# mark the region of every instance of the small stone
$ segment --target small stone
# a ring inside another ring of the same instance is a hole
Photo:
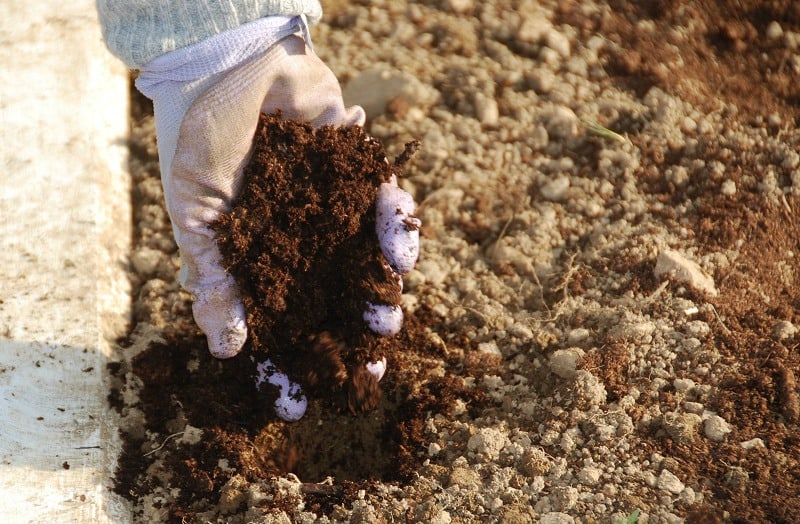
[[[756,437],[756,438],[741,442],[740,445],[744,450],[749,450],[760,447],[761,448],[765,447],[764,441],[760,438]]]
[[[529,142],[531,147],[536,151],[540,151],[544,149],[548,146],[549,142],[549,138],[548,133],[546,129],[543,125],[536,125],[531,131]]]
[[[438,443],[433,442],[429,444],[428,449],[428,454],[430,457],[434,457],[440,453],[442,448],[441,447]]]
[[[773,328],[772,333],[773,337],[777,340],[781,341],[786,340],[792,338],[796,335],[798,331],[797,327],[788,321],[779,321]]]
[[[680,481],[680,479],[667,469],[663,469],[658,477],[657,486],[659,489],[664,490],[677,495],[683,491],[685,487],[684,483]]]
[[[473,0],[447,0],[447,4],[453,12],[460,13],[465,13],[473,9]]]
[[[218,507],[220,514],[225,515],[231,514],[238,510],[240,506],[246,502],[248,497],[247,488],[249,484],[245,478],[237,474],[230,478],[222,487],[220,491],[219,505]]]
[[[524,17],[522,23],[518,26],[516,34],[517,40],[527,43],[537,43],[541,40],[553,30],[552,23],[543,17],[535,16]]]
[[[551,504],[553,508],[559,511],[568,511],[577,505],[579,493],[577,488],[570,486],[558,486],[553,488],[550,497]]]
[[[733,466],[725,475],[725,483],[734,490],[742,492],[745,492],[749,483],[749,472],[738,466]]]
[[[768,40],[774,41],[782,38],[784,33],[782,28],[780,24],[776,21],[772,21],[767,27],[766,32],[766,36]]]
[[[695,384],[694,380],[682,378],[678,378],[673,381],[673,386],[677,392],[685,393],[694,388]]]
[[[698,415],[702,415],[705,408],[704,404],[698,402],[686,401],[683,405],[686,412]]]
[[[577,369],[577,362],[585,354],[583,350],[579,348],[569,348],[555,351],[549,358],[548,362],[550,370],[559,377],[566,379],[570,379],[575,376]]]
[[[680,499],[683,503],[687,504],[691,504],[695,503],[696,495],[694,490],[690,487],[686,487],[680,494]]]
[[[549,69],[542,68],[534,70],[528,73],[526,77],[526,80],[529,86],[538,94],[547,94],[551,92],[555,86],[556,82],[555,74]]]
[[[571,109],[565,106],[557,106],[546,115],[545,120],[545,124],[549,137],[559,139],[566,139],[572,137],[577,133],[578,123],[577,117]]]
[[[468,449],[478,454],[483,455],[490,459],[496,459],[505,445],[506,437],[502,432],[494,428],[482,428],[478,433],[469,438],[467,445]]]
[[[721,193],[726,196],[731,196],[735,195],[737,190],[736,183],[732,180],[728,179],[723,182],[721,186]]]
[[[652,471],[649,470],[642,472],[642,478],[646,485],[653,488],[657,486],[658,482],[658,478]]]
[[[561,512],[549,512],[541,515],[539,522],[541,524],[574,524],[575,521],[573,517],[565,513]]]
[[[455,467],[451,472],[448,481],[448,486],[458,486],[467,489],[473,489],[480,485],[481,480],[479,473],[467,467]]]
[[[204,432],[201,428],[195,427],[187,424],[184,428],[183,433],[178,441],[180,444],[189,445],[193,445],[198,443],[202,440]]]
[[[723,441],[732,430],[731,426],[721,417],[717,415],[713,415],[704,420],[704,434],[710,439],[716,441]]]
[[[569,58],[571,51],[569,39],[562,33],[552,28],[547,33],[545,39],[546,46],[555,51],[563,58]]]
[[[578,480],[584,484],[592,486],[598,483],[602,474],[602,470],[596,467],[590,466],[585,466],[578,474]]]
[[[483,125],[491,127],[496,126],[499,121],[499,110],[497,102],[494,97],[490,97],[478,92],[475,97],[475,111],[476,117]]]
[[[674,412],[664,413],[662,421],[665,430],[670,437],[676,442],[682,444],[688,444],[693,440],[697,434],[697,430],[702,420],[699,415],[691,413],[683,413],[679,414]]]
[[[609,331],[608,335],[611,339],[619,341],[648,341],[652,336],[656,329],[655,323],[647,320],[642,322],[624,322],[614,327]]]
[[[571,345],[575,345],[585,341],[591,337],[591,332],[586,328],[576,328],[569,331],[567,335],[567,343]]]
[[[132,254],[130,259],[131,265],[136,273],[141,276],[148,276],[153,275],[156,271],[160,260],[162,256],[162,252],[145,246],[139,248]]]
[[[570,181],[568,176],[558,176],[543,184],[540,188],[540,193],[545,200],[552,201],[560,201],[564,199],[570,186]]]
[[[574,384],[574,392],[576,405],[587,407],[590,406],[598,406],[606,403],[607,392],[602,382],[590,372],[585,370],[579,370],[575,373]],[[611,434],[615,433],[615,427],[609,426]],[[602,424],[596,425],[599,433],[601,430]]]
[[[671,276],[677,280],[690,286],[713,297],[718,295],[713,279],[702,270],[699,265],[685,257],[676,251],[667,249],[663,251],[658,255],[654,271],[655,277]]]
[[[431,517],[430,524],[449,524],[452,522],[452,518],[449,512],[443,509],[442,509]]]

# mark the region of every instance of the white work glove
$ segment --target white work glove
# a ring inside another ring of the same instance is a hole
[[[182,261],[181,284],[194,295],[193,312],[195,320],[207,337],[210,353],[217,358],[229,358],[238,354],[247,337],[244,308],[233,277],[222,268],[222,258],[209,225],[232,208],[232,203],[243,185],[243,170],[248,161],[260,113],[270,114],[279,110],[284,118],[306,121],[317,127],[325,125],[363,125],[366,116],[360,107],[345,108],[339,84],[334,75],[314,53],[300,33],[307,35],[302,18],[271,17],[213,37],[198,45],[160,57],[144,68],[136,86],[153,99],[165,199]],[[413,268],[418,252],[418,220],[413,217],[413,200],[394,183],[381,186],[378,195],[378,233],[382,250],[390,264],[400,275]],[[375,332],[386,335],[398,332],[403,319],[401,308],[368,304],[363,318]],[[368,370],[379,379],[386,367],[384,362],[368,364]]]

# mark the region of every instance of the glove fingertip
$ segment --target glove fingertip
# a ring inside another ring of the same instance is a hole
[[[403,313],[401,308],[397,305],[375,304],[368,303],[367,310],[363,313],[363,317],[370,329],[377,334],[384,336],[389,336],[397,334],[401,330],[403,319]]]

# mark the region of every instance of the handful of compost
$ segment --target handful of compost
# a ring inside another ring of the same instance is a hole
[[[257,385],[270,384],[280,389],[275,408],[283,420],[299,420],[308,402],[299,385],[288,380],[291,375],[307,386],[328,394],[341,392],[352,412],[374,408],[381,396],[377,383],[386,371],[387,363],[380,338],[398,334],[404,317],[400,304],[402,276],[413,268],[418,256],[420,220],[414,216],[414,199],[397,185],[397,173],[416,145],[411,143],[400,161],[390,164],[380,143],[359,127],[314,126],[277,115],[262,115],[254,138],[252,156],[244,171],[244,185],[230,212],[224,214],[212,225],[226,270],[235,278],[246,312],[253,349],[269,351],[270,360],[259,363]]]

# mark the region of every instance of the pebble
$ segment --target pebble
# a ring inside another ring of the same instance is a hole
[[[546,129],[543,125],[537,125],[532,129],[529,141],[531,148],[537,151],[541,151],[547,147],[549,143],[549,138],[548,133]]]
[[[602,470],[596,467],[592,466],[585,466],[578,474],[578,480],[584,484],[592,486],[598,483],[602,474]]]
[[[780,24],[776,21],[772,21],[767,27],[766,32],[766,36],[768,40],[774,41],[782,38],[784,33],[782,28]]]
[[[452,11],[458,13],[465,13],[472,10],[474,5],[472,0],[447,0],[447,4]]]
[[[575,522],[573,517],[565,513],[559,512],[547,512],[549,513],[542,514],[539,520],[539,524],[574,524]]]
[[[732,430],[731,426],[721,417],[717,415],[713,415],[704,420],[704,434],[710,439],[716,441],[723,441]]]
[[[576,328],[569,331],[567,335],[567,344],[575,345],[588,339],[591,337],[591,331],[586,328]]]
[[[180,444],[191,445],[196,444],[202,440],[204,432],[201,428],[195,427],[187,424],[184,428],[183,433],[178,441]]]
[[[794,337],[797,333],[798,329],[795,325],[788,321],[780,321],[772,328],[772,334],[775,339],[781,341],[789,339]]]
[[[564,200],[565,197],[570,186],[570,179],[566,176],[557,176],[543,184],[540,188],[540,193],[544,199],[552,202]]]
[[[579,494],[577,488],[570,486],[555,486],[553,489],[549,498],[553,508],[560,511],[567,511],[573,508],[577,503]]]
[[[516,33],[517,40],[528,43],[537,43],[547,36],[550,32],[554,30],[550,21],[542,17],[536,16],[524,17],[522,22],[518,27]]]
[[[493,127],[498,124],[500,115],[497,102],[494,97],[487,96],[482,93],[475,94],[475,111],[477,119],[485,126]]]
[[[150,248],[146,246],[143,246],[134,251],[130,258],[131,264],[135,272],[141,276],[148,276],[153,275],[156,271],[160,260],[163,254],[161,251]]]
[[[542,68],[529,72],[526,77],[526,81],[531,88],[539,94],[547,94],[552,91],[556,83],[556,78],[554,73],[548,69]]]
[[[686,444],[691,442],[697,434],[697,429],[702,421],[700,415],[692,413],[677,413],[671,412],[664,414],[662,421],[665,430],[672,440],[680,444]]]
[[[591,373],[585,370],[578,370],[575,374],[575,381],[574,385],[575,399],[577,403],[589,406],[599,406],[606,402],[607,393],[605,387],[601,381]],[[599,424],[597,426],[598,433],[602,434],[604,430],[602,428],[607,425]],[[607,426],[611,434],[615,433],[617,429],[612,426]]]
[[[738,466],[733,466],[725,475],[725,483],[736,491],[745,492],[749,483],[749,472]]]
[[[494,428],[488,427],[482,429],[468,440],[467,446],[469,450],[482,455],[493,460],[497,458],[505,445],[506,439],[505,435],[500,431]]]
[[[436,286],[443,283],[446,279],[449,273],[446,269],[445,269],[432,257],[430,258],[426,258],[419,263],[416,267],[420,275],[420,281],[432,286]],[[406,283],[408,283],[408,279],[406,276]]]
[[[750,450],[759,447],[765,447],[764,441],[760,438],[756,437],[756,438],[751,439],[740,443],[741,447],[747,450]]]
[[[685,487],[684,483],[680,481],[680,479],[667,469],[663,469],[659,475],[657,481],[657,487],[662,490],[664,490],[677,495],[683,491]]]
[[[641,476],[646,485],[653,488],[657,486],[658,482],[658,478],[652,471],[648,470],[643,472],[642,472]]]
[[[686,401],[683,405],[686,412],[698,415],[702,414],[705,408],[704,404],[697,402]]]
[[[686,393],[695,386],[695,382],[690,379],[680,378],[676,378],[673,382],[673,386],[675,390],[682,393]]]
[[[467,489],[474,489],[481,485],[480,473],[468,467],[459,466],[461,467],[455,467],[450,473],[448,480],[448,486],[458,486]]]
[[[632,341],[650,341],[656,329],[655,323],[650,321],[642,322],[625,322],[616,326],[609,331],[608,337],[614,340],[623,341],[623,340]]]
[[[443,509],[436,513],[430,520],[431,524],[449,524],[452,522],[452,518],[449,512]]]
[[[570,379],[574,377],[576,373],[576,369],[577,361],[585,354],[583,350],[579,348],[570,348],[566,349],[559,349],[549,356],[548,364],[551,371],[558,376],[565,379]]]
[[[552,28],[547,33],[545,39],[546,46],[555,51],[563,58],[569,58],[571,52],[571,48],[569,40],[566,35]]]
[[[557,106],[545,117],[545,126],[550,138],[563,139],[569,138],[577,134],[578,122],[576,114],[569,108],[565,106]]]
[[[718,293],[715,286],[714,280],[703,271],[698,264],[688,259],[680,253],[676,251],[667,249],[658,254],[654,271],[655,277],[660,278],[666,276],[671,276],[677,280],[707,294],[712,297],[716,297]]]

